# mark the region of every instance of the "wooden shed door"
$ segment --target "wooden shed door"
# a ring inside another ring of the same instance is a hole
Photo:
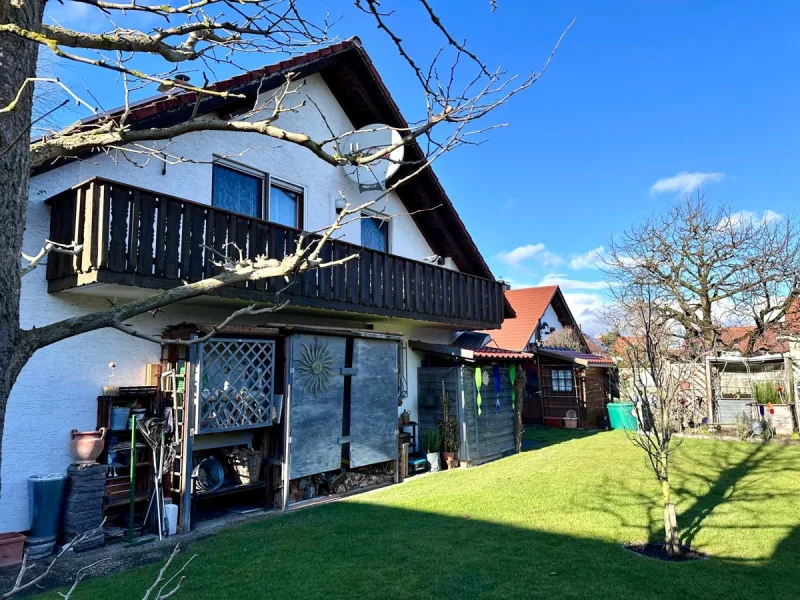
[[[353,355],[353,367],[355,373],[352,377],[350,407],[350,465],[356,467],[397,459],[397,400],[398,394],[397,371],[397,345],[396,341],[358,338],[354,340]]]
[[[293,479],[340,468],[341,464],[341,447],[339,443],[343,421],[342,406],[344,390],[344,377],[341,372],[345,365],[346,341],[345,337],[305,335],[293,335],[291,353],[292,385],[290,411],[291,440],[290,461],[290,478]]]

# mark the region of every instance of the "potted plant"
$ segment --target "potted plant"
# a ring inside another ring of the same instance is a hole
[[[442,438],[440,430],[438,428],[427,431],[424,436],[423,443],[426,453],[426,458],[430,466],[430,470],[437,473],[440,469],[440,453]]]
[[[439,429],[441,433],[443,458],[448,469],[454,468],[458,466],[458,457],[456,456],[459,446],[459,431],[458,422],[455,416],[450,413],[449,406],[449,400],[447,396],[444,381],[442,383],[442,399],[443,419],[437,423]]]

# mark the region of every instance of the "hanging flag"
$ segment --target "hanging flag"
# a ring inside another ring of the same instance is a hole
[[[480,389],[482,384],[482,373],[480,367],[476,367],[475,370],[475,375],[474,375],[477,392],[477,412],[480,417],[482,413],[481,407],[482,401]]]
[[[511,364],[509,368],[509,376],[511,384],[511,398],[512,410],[515,410],[515,402],[516,394],[515,385],[516,373],[516,364]]]
[[[496,397],[496,405],[495,403],[496,412],[500,412],[500,369],[499,365],[493,365],[493,371],[495,387]]]

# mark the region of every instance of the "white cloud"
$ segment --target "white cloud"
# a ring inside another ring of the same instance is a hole
[[[516,267],[520,266],[521,263],[530,259],[538,253],[544,251],[545,245],[541,243],[536,244],[531,244],[520,246],[508,252],[501,252],[497,255],[497,259],[506,264]]]
[[[552,273],[544,276],[538,285],[542,286],[553,285],[558,285],[564,290],[607,290],[609,287],[609,283],[602,281],[588,281],[568,278],[562,274]]]
[[[604,246],[601,245],[583,254],[572,256],[569,262],[570,267],[575,270],[588,269],[596,269],[600,267],[605,250]]]
[[[607,303],[601,296],[589,293],[571,292],[567,292],[564,294],[568,305],[576,321],[581,327],[584,332],[590,335],[596,335],[604,332],[608,329],[604,315],[604,310]]]
[[[770,209],[766,209],[760,217],[756,212],[744,210],[733,213],[728,217],[721,220],[719,224],[720,229],[730,226],[737,227],[744,224],[751,225],[764,225],[784,219],[782,215]]]
[[[540,263],[546,266],[555,266],[563,264],[564,260],[557,255],[545,249],[545,245],[541,243],[524,245],[507,252],[501,252],[497,254],[497,259],[502,262],[508,265],[516,268],[520,267],[523,263],[535,258]]]
[[[500,208],[501,212],[509,212],[516,207],[517,203],[516,199],[512,197],[505,200],[502,204]]]
[[[671,177],[663,178],[658,180],[650,187],[650,194],[675,193],[689,193],[706,184],[719,182],[724,179],[725,174],[717,172],[695,172],[691,173],[683,171]]]

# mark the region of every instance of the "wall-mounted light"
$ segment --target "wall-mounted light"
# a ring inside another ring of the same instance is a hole
[[[340,197],[335,200],[335,205],[336,213],[339,214],[346,208],[347,204],[346,200]]]

